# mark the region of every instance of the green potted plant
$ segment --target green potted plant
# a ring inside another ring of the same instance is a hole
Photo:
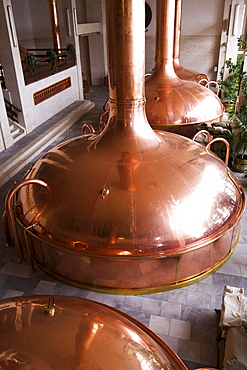
[[[246,105],[242,105],[239,110],[236,114],[234,122],[233,133],[233,149],[235,154],[234,161],[234,165],[233,169],[238,172],[243,172],[247,170],[247,107]]]
[[[74,63],[76,60],[76,55],[75,48],[73,44],[68,44],[67,46],[67,50],[70,54],[71,58],[73,61]]]
[[[24,59],[23,62],[27,63],[28,64],[28,68],[31,75],[34,76],[36,75],[36,59],[33,53],[29,53]]]
[[[46,57],[47,55],[50,59],[51,65],[52,65],[52,69],[55,73],[58,69],[57,62],[57,56],[54,50],[52,49],[48,50],[46,53]]]
[[[240,51],[241,49],[243,53],[242,55],[238,55],[236,63],[233,63],[232,59],[230,58],[224,62],[229,73],[228,77],[223,81],[223,68],[221,71],[221,77],[219,81],[218,81],[224,101],[228,115],[229,120],[233,120],[236,112],[238,109],[238,102],[240,93],[247,98],[247,73],[243,69],[243,57],[247,49],[247,42],[242,39],[242,37],[238,37],[238,47]]]

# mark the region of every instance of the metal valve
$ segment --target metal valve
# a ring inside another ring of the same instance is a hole
[[[54,316],[55,314],[55,308],[54,297],[51,297],[49,300],[49,301],[48,305],[44,307],[44,314],[48,316]]]

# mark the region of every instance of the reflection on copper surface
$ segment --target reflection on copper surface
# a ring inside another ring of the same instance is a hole
[[[224,107],[218,97],[209,89],[190,81],[181,80],[175,73],[173,65],[174,16],[175,12],[175,0],[157,0],[157,15],[156,46],[155,67],[150,76],[146,81],[146,111],[148,120],[153,128],[180,133],[191,138],[195,134],[197,125],[202,122],[209,122],[220,119],[224,111]],[[194,125],[193,130],[189,125]]]
[[[120,181],[120,188],[124,190],[130,191],[134,191],[137,190],[136,183],[135,185],[134,178],[134,173],[137,169],[140,163],[140,161],[136,160],[134,157],[134,153],[128,152],[122,154],[122,157],[117,164],[119,173]]]
[[[61,49],[61,45],[60,34],[58,17],[57,2],[57,0],[47,0],[48,2],[50,15],[52,31],[53,35],[53,39],[54,49]]]
[[[208,78],[205,74],[184,68],[180,63],[180,46],[181,30],[182,8],[182,0],[176,0],[175,3],[175,15],[174,36],[173,61],[174,69],[178,77],[184,80],[192,81],[198,83],[203,79],[205,79],[207,83],[208,79]]]
[[[0,301],[0,367],[6,369],[50,370],[55,369],[63,370],[70,369],[83,369],[87,370],[98,369],[104,370],[113,369],[121,370],[140,369],[156,370],[163,369],[175,370],[180,369],[186,370],[187,368],[178,357],[163,341],[144,325],[133,318],[115,309],[96,302],[74,297],[53,296],[56,307],[56,313],[51,317],[44,315],[44,309],[51,297],[47,296],[31,296],[4,299]],[[17,308],[20,312],[21,325],[16,329],[14,322]],[[31,311],[32,319],[27,321]]]

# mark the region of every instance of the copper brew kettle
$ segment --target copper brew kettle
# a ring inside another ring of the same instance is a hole
[[[150,127],[145,114],[144,79],[144,0],[106,0],[106,15],[109,61],[109,118],[105,129],[99,134],[86,134],[67,141],[51,149],[35,163],[23,181],[11,189],[6,199],[7,217],[10,221],[20,261],[27,256],[39,267],[51,275],[65,282],[86,288],[120,294],[128,292],[134,294],[174,288],[196,281],[211,272],[222,264],[234,249],[239,231],[239,222],[245,206],[245,196],[241,185],[224,163],[211,152],[209,146],[205,148],[189,139],[172,133],[156,132]]]
[[[154,129],[158,129],[180,133],[192,138],[196,131],[197,126],[203,122],[210,122],[219,120],[222,116],[224,109],[223,105],[217,95],[213,93],[210,89],[190,81],[181,80],[175,73],[173,62],[174,38],[175,0],[157,0],[156,12],[157,16],[156,29],[156,47],[155,66],[150,77],[146,81],[146,113],[149,122]]]

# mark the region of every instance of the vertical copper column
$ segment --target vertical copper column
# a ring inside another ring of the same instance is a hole
[[[61,43],[59,26],[58,15],[57,4],[57,0],[48,0],[48,3],[50,15],[51,24],[53,36],[53,41],[54,49],[61,49]]]
[[[155,66],[158,72],[169,78],[176,78],[176,77],[173,65],[173,43],[174,37],[173,32],[174,28],[173,23],[175,18],[175,14],[174,1],[167,1],[157,0],[157,5],[156,10],[157,14],[156,37],[156,55],[155,60],[156,66]]]
[[[124,162],[129,161],[134,163],[132,167],[136,168],[136,163],[133,162],[133,154],[126,155],[125,151],[129,152],[129,139],[136,141],[135,136],[137,132],[140,137],[140,130],[146,133],[148,147],[152,146],[152,138],[154,134],[147,120],[145,112],[144,83],[145,65],[145,4],[144,0],[106,0],[106,27],[108,46],[109,82],[109,102],[110,110],[108,122],[108,126],[103,135],[101,142],[104,142],[105,137],[109,137],[114,138],[117,142],[121,141],[121,149],[124,154]],[[110,129],[114,126],[114,130]]]
[[[108,46],[109,80],[109,93],[111,109],[115,109],[117,114],[125,118],[124,126],[129,125],[128,113],[125,111],[140,105],[144,104],[144,58],[145,45],[144,32],[145,9],[143,0],[106,0],[106,18]]]
[[[180,63],[180,50],[181,30],[182,8],[182,0],[176,0],[175,17],[174,38],[173,60],[174,66],[175,71],[179,78],[183,79],[184,80],[189,80],[197,83],[201,80],[204,79],[208,80],[208,78],[205,74],[184,68]]]

